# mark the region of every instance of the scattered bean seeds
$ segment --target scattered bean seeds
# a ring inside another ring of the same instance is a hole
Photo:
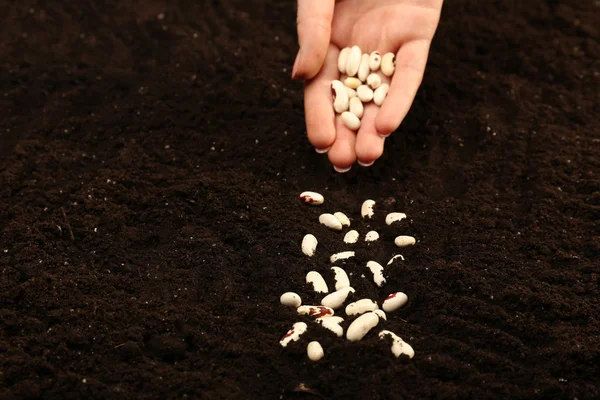
[[[301,299],[301,298],[297,293],[291,292],[287,292],[282,295],[281,294],[280,300],[281,304],[287,306],[296,308],[300,306],[302,304]]]
[[[394,213],[389,213],[386,217],[385,221],[387,225],[390,225],[394,223],[394,222],[398,222],[406,218],[407,217],[406,214],[397,212],[392,212]]]
[[[347,77],[344,81],[344,85],[349,88],[353,89],[357,89],[360,85],[361,87],[361,82],[358,78],[352,77]]]
[[[399,236],[395,238],[394,243],[395,243],[397,247],[405,247],[415,245],[416,241],[414,237],[408,236]]]
[[[330,262],[332,263],[336,263],[337,261],[347,259],[355,256],[355,252],[353,251],[344,251],[346,252],[342,252],[334,254],[330,257]]]
[[[319,205],[323,204],[324,200],[324,198],[321,194],[314,192],[309,191],[305,191],[300,194],[300,199],[305,203],[312,205]]]
[[[383,275],[383,266],[380,264],[374,261],[370,261],[366,263],[368,268],[369,268],[373,275],[373,279],[377,286],[382,287],[383,287],[386,282],[386,281]]]
[[[337,292],[338,291],[342,289],[350,287],[350,282],[347,273],[342,268],[335,266],[334,266],[330,268],[334,273],[335,274],[334,279],[336,282],[335,287]]]
[[[360,64],[362,53],[360,47],[355,45],[351,49],[348,55],[345,72],[348,76],[352,77],[356,75],[358,71]]]
[[[361,119],[364,113],[364,107],[362,102],[358,97],[354,97],[350,99],[349,106],[349,111],[353,114],[358,118]]]
[[[367,78],[367,86],[373,90],[377,89],[381,84],[381,77],[377,74],[375,73],[371,73]]]
[[[384,320],[387,321],[387,317],[384,311],[380,309],[376,309],[378,310],[374,310],[373,312],[378,315],[379,318]]]
[[[341,118],[346,127],[351,130],[355,131],[359,129],[361,124],[361,122],[359,118],[351,112],[346,111],[341,114]]]
[[[347,232],[344,238],[344,242],[347,243],[352,244],[357,242],[359,237],[359,235],[358,231],[354,230],[352,230]]]
[[[362,315],[355,319],[348,328],[346,333],[346,337],[348,340],[353,342],[362,340],[366,334],[378,324],[379,320],[378,315],[372,312],[367,313]]]
[[[351,48],[349,47],[345,47],[340,51],[338,59],[338,69],[341,74],[345,74],[346,72],[346,67],[348,58]]]
[[[374,91],[373,101],[377,106],[381,106],[387,96],[389,90],[389,86],[387,83],[383,83]]]
[[[349,316],[364,314],[366,312],[374,311],[379,309],[377,302],[371,299],[365,298],[356,301],[347,305],[345,309],[346,314]]]
[[[319,222],[329,228],[333,230],[339,231],[342,230],[342,223],[332,214],[328,213],[324,213],[319,216]]]
[[[393,312],[404,306],[408,301],[407,295],[401,292],[396,292],[391,294],[383,301],[382,306],[383,310],[387,312]]]
[[[304,305],[297,308],[298,314],[311,316],[317,318],[321,318],[335,315],[334,314],[334,310],[330,308],[325,306],[320,306]]]
[[[404,261],[404,257],[402,255],[398,254],[399,255],[394,255],[388,262],[387,264],[388,266],[392,264],[397,258],[399,258],[403,261]]]
[[[355,289],[351,287],[347,287],[336,291],[324,297],[321,302],[321,305],[328,307],[334,310],[336,310],[340,308],[346,300],[349,294],[355,292]]]
[[[311,234],[308,234],[304,236],[301,246],[302,250],[302,252],[307,256],[311,257],[315,254],[317,245],[318,245],[318,242],[315,236]]]
[[[373,200],[367,200],[365,201],[364,201],[361,207],[361,214],[363,218],[372,218],[374,214],[374,209],[377,203]]]
[[[361,59],[358,71],[358,77],[360,81],[365,82],[370,71],[369,62],[369,58],[370,58],[368,54],[362,54]]]
[[[408,343],[404,342],[401,338],[394,333],[388,330],[382,330],[379,334],[379,338],[383,340],[386,336],[390,336],[392,339],[392,345],[391,350],[394,355],[398,358],[403,354],[408,356],[411,360],[414,356],[414,351],[412,347]]]
[[[348,110],[349,104],[349,98],[348,93],[346,88],[342,82],[338,80],[332,80],[331,86],[334,102],[333,106],[336,113],[340,114]]]
[[[374,51],[370,54],[369,61],[369,66],[370,70],[375,71],[376,71],[380,68],[381,62],[381,57],[380,52],[376,51]]]
[[[306,276],[306,284],[313,284],[313,290],[318,293],[328,293],[329,291],[326,283],[324,279],[320,273],[316,271],[309,271]]]
[[[381,71],[384,75],[389,77],[393,75],[395,70],[396,59],[395,54],[390,52],[391,53],[386,53],[383,57],[381,61]]]
[[[351,224],[350,220],[349,219],[344,213],[340,212],[335,212],[333,215],[340,221],[343,226],[349,227]]]
[[[373,90],[368,86],[366,85],[360,85],[357,89],[357,96],[360,101],[364,103],[367,103],[373,100],[374,94]]]
[[[324,354],[324,351],[320,343],[316,341],[313,341],[308,344],[307,349],[307,354],[310,360],[313,361],[318,361],[323,358]]]
[[[338,316],[325,316],[327,317],[316,318],[315,321],[319,323],[325,328],[336,334],[339,338],[343,336],[344,329],[340,324],[345,320]]]
[[[295,341],[299,340],[300,336],[307,330],[307,324],[303,322],[296,322],[292,327],[280,340],[281,346],[286,347],[291,340]]]
[[[369,231],[365,236],[365,241],[368,242],[376,241],[379,239],[379,235],[378,232],[374,231]]]

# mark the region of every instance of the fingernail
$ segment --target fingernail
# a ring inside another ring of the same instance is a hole
[[[346,168],[340,168],[336,166],[334,166],[334,170],[339,173],[344,173],[348,172],[351,168],[351,166]]]
[[[374,163],[374,161],[373,161],[369,163],[364,163],[359,160],[358,163],[360,165],[364,167],[369,167],[373,165]]]
[[[384,138],[384,139],[389,137],[390,134],[385,135],[380,133],[378,133],[380,137]]]
[[[298,53],[295,60],[293,67],[292,74],[292,79],[295,79],[297,74],[297,66],[299,62],[300,54],[300,52],[298,52]]]
[[[328,152],[330,150],[331,146],[328,147],[323,149],[315,148],[315,151],[320,154],[324,154]]]

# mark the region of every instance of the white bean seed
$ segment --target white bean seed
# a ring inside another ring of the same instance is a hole
[[[374,209],[377,203],[373,200],[367,200],[365,201],[364,201],[361,207],[361,214],[363,218],[372,218],[374,214]]]
[[[359,341],[372,329],[378,324],[379,320],[378,315],[372,312],[367,313],[362,315],[355,319],[348,328],[346,334],[346,338],[350,341],[354,342]]]
[[[298,314],[311,316],[316,318],[320,318],[329,317],[334,315],[334,310],[330,308],[325,306],[320,306],[304,305],[297,308]]]
[[[307,352],[308,358],[312,361],[318,361],[323,358],[324,354],[324,351],[320,343],[316,341],[311,341],[307,346]]]
[[[361,85],[361,81],[357,78],[353,77],[349,77],[344,80],[344,84],[347,88],[356,89]]]
[[[349,227],[351,224],[350,220],[349,219],[344,213],[340,212],[335,212],[333,215],[340,221],[343,226]]]
[[[347,274],[342,268],[335,266],[330,268],[334,273],[335,274],[334,279],[336,282],[335,286],[336,290],[337,291],[338,291],[345,288],[350,287],[350,282]]]
[[[397,212],[392,212],[394,213],[389,213],[386,217],[385,221],[387,225],[390,225],[394,223],[394,222],[398,222],[406,218],[407,217],[406,214]]]
[[[292,327],[280,340],[281,347],[286,347],[291,340],[295,341],[299,340],[300,336],[307,330],[307,324],[303,322],[296,322]]]
[[[349,244],[353,244],[357,242],[359,237],[359,233],[355,230],[352,230],[347,232],[344,238],[344,242]]]
[[[315,236],[311,234],[308,234],[304,236],[301,246],[302,250],[302,252],[307,256],[311,257],[315,254],[317,245],[318,245],[318,242]]]
[[[351,287],[346,287],[330,294],[324,297],[321,302],[321,305],[328,307],[334,310],[336,310],[340,308],[346,300],[349,294],[355,292],[355,289]]]
[[[281,304],[287,306],[296,308],[298,307],[302,304],[301,302],[301,298],[297,293],[291,292],[287,292],[282,295],[281,294],[280,300]]]
[[[381,64],[381,71],[384,75],[389,77],[393,75],[395,70],[396,58],[395,54],[390,52],[391,53],[387,53],[382,57]]]
[[[361,124],[360,120],[357,116],[350,112],[346,111],[341,114],[341,119],[348,129],[355,131],[359,129]]]
[[[408,301],[407,295],[401,292],[396,292],[391,294],[383,301],[382,306],[383,310],[387,312],[393,312],[404,306]]]
[[[370,231],[366,234],[365,239],[365,241],[368,242],[376,241],[379,239],[379,235],[378,232],[374,231]]]
[[[319,222],[329,228],[337,231],[342,230],[342,225],[340,221],[332,214],[328,213],[324,213],[319,216]]]
[[[369,58],[370,58],[368,54],[362,54],[361,59],[358,71],[358,77],[360,81],[364,82],[369,74],[370,70],[369,63]]]
[[[395,238],[394,243],[399,247],[405,247],[414,245],[416,242],[415,238],[410,236],[399,236]]]
[[[348,94],[349,100],[353,98],[353,97],[357,97],[357,95],[356,90],[348,87],[346,87],[346,90]]]
[[[341,317],[337,316],[329,316],[325,317],[317,318],[314,320],[325,328],[336,334],[338,337],[342,337],[344,331],[342,326],[340,324],[345,320]]]
[[[402,255],[398,254],[399,255],[394,255],[388,262],[387,264],[388,266],[392,264],[397,258],[399,258],[403,261],[404,261],[404,257]]]
[[[348,58],[351,48],[349,47],[345,47],[340,51],[337,66],[338,64],[338,69],[341,74],[345,74],[346,72],[346,67]]]
[[[362,55],[362,52],[359,46],[354,45],[351,49],[348,55],[346,66],[346,74],[351,77],[357,74],[359,68]]]
[[[369,61],[369,66],[370,70],[375,71],[376,71],[380,68],[381,62],[381,56],[379,52],[378,51],[374,51],[370,54]]]
[[[362,85],[357,88],[357,95],[358,99],[364,103],[368,103],[369,102],[373,99],[374,95],[374,94],[373,90],[368,86],[366,85]]]
[[[345,309],[346,314],[349,316],[364,314],[366,312],[374,311],[379,308],[377,302],[371,299],[365,298],[366,299],[361,299],[347,305]]]
[[[387,317],[384,311],[379,309],[375,310],[373,312],[378,315],[379,318],[384,320],[387,321]]]
[[[358,97],[354,97],[350,99],[349,104],[349,112],[353,113],[358,119],[362,118],[364,111],[364,107],[362,102]]]
[[[385,339],[386,336],[390,336],[392,339],[392,344],[391,351],[397,358],[404,354],[411,359],[414,357],[414,350],[409,344],[405,342],[398,336],[394,333],[388,330],[382,330],[378,335],[380,339]]]
[[[367,78],[367,86],[373,90],[377,89],[381,84],[381,78],[378,74],[374,73],[371,73]]]
[[[336,263],[337,261],[347,259],[355,256],[355,252],[353,251],[344,251],[346,252],[342,252],[331,255],[330,260],[331,263]]]
[[[324,279],[320,273],[316,271],[309,271],[306,276],[306,284],[313,284],[313,290],[318,293],[328,293],[329,291],[326,283]]]
[[[324,200],[324,198],[321,194],[314,192],[309,191],[305,191],[300,194],[300,198],[304,203],[312,205],[319,205],[323,204]]]
[[[382,287],[386,282],[386,281],[383,275],[383,266],[380,264],[374,261],[370,261],[367,263],[367,267],[369,268],[373,275],[373,279],[377,286]]]
[[[387,96],[389,90],[389,86],[387,83],[383,83],[374,91],[373,101],[377,106],[381,106]]]
[[[349,103],[349,99],[347,90],[343,83],[339,80],[335,80],[331,82],[331,86],[334,102],[334,109],[336,113],[340,114],[348,110]]]

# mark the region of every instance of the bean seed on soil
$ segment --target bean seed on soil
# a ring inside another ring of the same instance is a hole
[[[355,289],[351,287],[347,287],[336,291],[324,297],[321,302],[321,305],[328,307],[334,310],[340,309],[350,293],[355,293]]]
[[[381,84],[381,78],[378,74],[374,73],[371,73],[367,78],[367,86],[373,90],[377,89]]]
[[[387,321],[387,317],[384,311],[380,309],[376,309],[378,310],[374,310],[373,312],[378,315],[379,318],[384,320]]]
[[[381,57],[380,52],[376,51],[374,51],[370,54],[369,61],[369,67],[371,71],[376,71],[380,68],[381,62]]]
[[[292,327],[280,340],[281,347],[286,347],[290,341],[295,341],[299,340],[300,336],[307,330],[307,324],[303,322],[296,322]]]
[[[317,318],[321,318],[335,315],[334,314],[334,310],[328,307],[324,306],[303,305],[297,308],[297,313],[301,315],[306,315]]]
[[[344,213],[340,212],[335,212],[333,215],[340,221],[343,226],[350,227],[351,223],[349,219]]]
[[[415,245],[416,241],[414,237],[408,236],[399,236],[395,238],[394,242],[397,247],[405,247]]]
[[[350,112],[346,111],[341,114],[341,118],[345,126],[349,129],[355,131],[359,129],[361,124],[360,120],[357,116]]]
[[[287,306],[296,308],[300,306],[302,304],[301,299],[301,298],[297,293],[291,292],[287,292],[283,294],[282,294],[280,298],[280,300],[281,304]]]
[[[362,205],[361,208],[361,214],[363,218],[372,218],[374,214],[374,209],[377,203],[373,200],[365,200]]]
[[[366,312],[374,311],[379,308],[377,302],[371,299],[365,298],[356,301],[347,305],[345,309],[345,313],[349,316],[364,314]]]
[[[311,234],[308,234],[304,236],[301,247],[304,254],[310,257],[311,257],[315,254],[317,245],[318,245],[318,242],[315,236]]]
[[[391,350],[394,355],[397,358],[404,354],[411,359],[414,357],[414,351],[412,347],[408,343],[404,342],[401,338],[394,333],[388,330],[382,330],[378,335],[380,339],[385,339],[386,336],[390,336],[392,339],[392,345]]]
[[[364,103],[367,103],[373,100],[374,94],[373,90],[370,87],[366,85],[361,85],[356,88],[357,93],[357,96],[360,101]]]
[[[353,321],[348,328],[346,333],[346,337],[349,341],[353,342],[362,340],[370,330],[377,326],[379,319],[378,315],[372,312],[369,312],[360,316]]]
[[[323,204],[324,200],[324,198],[321,194],[314,192],[309,191],[305,191],[300,194],[300,198],[304,203],[312,205],[319,205]]]
[[[337,261],[347,259],[355,256],[355,252],[353,251],[345,251],[343,252],[342,252],[331,255],[330,260],[331,263],[336,263]]]
[[[328,293],[329,291],[326,283],[324,279],[320,273],[316,271],[309,271],[306,276],[306,284],[313,284],[313,290],[318,293]]]
[[[382,57],[381,64],[381,71],[384,75],[389,77],[393,75],[395,70],[396,59],[395,54],[390,52],[391,53],[387,53]]]
[[[376,241],[379,239],[379,235],[378,232],[374,231],[369,231],[365,236],[365,241],[368,242]]]
[[[349,100],[348,93],[346,87],[340,80],[335,80],[331,82],[331,86],[334,102],[333,106],[336,113],[340,114],[348,110],[349,104]]]
[[[353,77],[357,74],[360,64],[362,53],[360,47],[355,45],[351,49],[348,55],[345,72],[349,77]]]
[[[325,328],[336,334],[338,337],[342,337],[344,330],[340,324],[345,320],[341,317],[337,316],[329,316],[327,317],[316,318],[316,322],[321,324]]]
[[[404,261],[404,257],[402,255],[398,254],[399,255],[394,255],[388,262],[387,264],[388,266],[392,264],[395,260],[399,258],[403,261]]]
[[[350,287],[350,282],[347,274],[344,269],[341,268],[336,266],[331,267],[331,269],[334,273],[334,279],[336,283],[335,285],[336,291],[338,291],[345,288]]]
[[[407,217],[406,214],[397,212],[392,212],[394,213],[389,213],[386,217],[385,221],[387,225],[390,225],[394,223],[394,222],[398,222],[406,218]]]
[[[395,292],[386,297],[382,304],[383,310],[387,312],[393,312],[404,306],[408,301],[407,295],[401,292]]]
[[[353,89],[357,89],[362,84],[360,80],[358,78],[352,77],[347,77],[344,81],[344,85],[349,88]]]
[[[323,358],[324,354],[324,351],[321,345],[318,341],[311,341],[307,346],[307,354],[310,360],[313,361],[318,361]]]
[[[319,222],[329,228],[333,230],[339,231],[343,229],[342,224],[333,214],[328,213],[324,213],[319,216]]]
[[[338,70],[341,74],[345,74],[346,72],[346,67],[348,58],[351,48],[349,47],[344,47],[340,52],[338,58]]]
[[[382,287],[385,285],[386,281],[383,275],[383,266],[380,264],[374,261],[370,261],[366,263],[368,268],[369,268],[373,275],[373,279],[377,286]]]
[[[358,97],[354,97],[350,99],[349,106],[349,111],[353,114],[358,118],[361,119],[364,113],[364,107],[362,102]]]
[[[387,83],[383,83],[374,91],[373,101],[377,106],[381,106],[387,96],[389,90],[389,86]]]
[[[368,54],[362,54],[361,59],[358,71],[358,77],[360,81],[365,82],[370,71],[369,62],[370,58]]]
[[[344,238],[344,242],[350,244],[356,243],[358,241],[359,235],[358,231],[354,230],[352,230],[347,232]]]

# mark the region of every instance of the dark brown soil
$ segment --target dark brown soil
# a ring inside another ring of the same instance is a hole
[[[384,157],[373,166],[336,175],[325,157],[315,153],[305,137],[301,83],[289,79],[296,48],[294,3],[274,1],[25,1],[0,4],[0,398],[158,399],[163,398],[250,399],[308,398],[381,399],[592,399],[600,397],[600,287],[600,155],[598,1],[447,1],[425,78],[409,116],[387,144]],[[304,286],[304,274],[314,268],[328,276],[328,255],[345,248],[340,235],[317,224],[320,212],[346,211],[362,234],[368,229],[359,217],[360,204],[368,197],[378,201],[377,220],[370,226],[381,231],[383,240],[369,247],[360,244],[357,260],[346,265],[358,294],[380,300],[393,289],[406,292],[411,302],[380,326],[397,333],[416,349],[411,361],[395,359],[374,331],[354,345],[313,324],[299,342],[282,349],[278,340],[300,316],[278,304],[281,293],[294,289],[309,303],[320,300]],[[380,290],[373,285],[363,263],[372,258],[385,264],[397,249],[390,240],[398,233],[415,235],[418,245],[403,251],[406,261],[387,268],[388,286]],[[305,189],[322,192],[328,201],[320,208],[301,205],[296,196]],[[300,252],[301,237],[310,231],[320,239],[317,256],[310,260]],[[327,356],[318,363],[308,361],[304,349],[309,340],[321,340]],[[410,218],[395,229],[383,228],[382,218],[391,210],[406,212]],[[302,382],[311,392],[294,391]]]

